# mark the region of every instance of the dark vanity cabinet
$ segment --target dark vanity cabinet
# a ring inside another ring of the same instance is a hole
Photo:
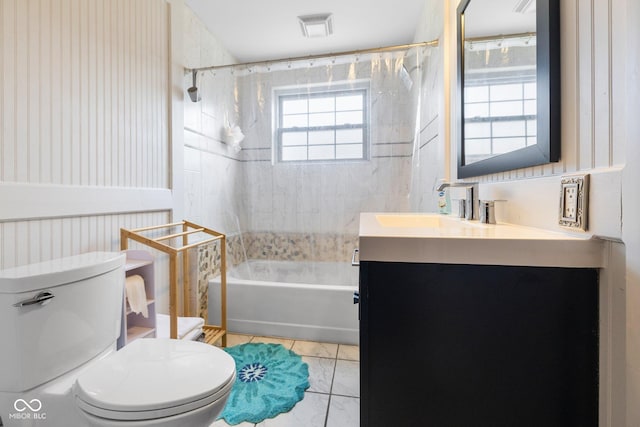
[[[361,427],[596,427],[598,423],[598,269],[572,268],[431,264],[361,261],[360,270]]]

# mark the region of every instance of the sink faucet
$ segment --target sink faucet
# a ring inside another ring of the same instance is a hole
[[[448,187],[460,187],[465,188],[466,192],[465,193],[464,203],[460,205],[459,216],[461,218],[465,218],[468,220],[478,219],[478,206],[479,186],[479,182],[456,182],[452,183],[444,182],[437,189],[438,192]]]

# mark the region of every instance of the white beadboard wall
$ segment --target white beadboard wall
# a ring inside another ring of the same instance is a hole
[[[1,85],[0,126],[2,130],[0,174],[1,182],[157,188],[168,188],[168,7],[165,1],[152,0],[120,1],[96,0],[1,0],[0,5],[1,32],[0,47],[0,72]]]
[[[622,128],[615,123],[621,120],[624,100],[623,96],[618,96],[616,105],[613,97],[616,84],[616,73],[624,71],[613,67],[614,52],[618,48],[614,42],[612,28],[614,17],[613,4],[617,0],[566,0],[561,2],[561,91],[562,103],[561,160],[555,163],[493,174],[469,179],[480,182],[480,197],[488,199],[502,199],[507,201],[497,208],[498,220],[558,230],[559,183],[561,175],[575,173],[590,173],[592,180],[589,227],[591,233],[616,239],[621,237],[621,173],[625,160],[623,135],[617,135]],[[456,148],[454,143],[449,160],[452,171],[456,170]],[[456,141],[457,130],[452,116],[452,141]],[[452,7],[450,19],[455,19],[455,7]]]
[[[119,230],[169,222],[172,216],[170,120],[170,6],[165,0],[0,0],[0,269],[96,250],[119,250]],[[157,269],[157,281],[166,281],[168,267],[160,256]],[[157,286],[160,306],[167,303],[162,286]]]

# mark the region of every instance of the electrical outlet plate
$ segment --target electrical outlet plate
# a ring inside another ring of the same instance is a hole
[[[559,223],[561,226],[576,230],[587,231],[587,225],[588,202],[589,184],[589,174],[582,174],[580,175],[574,175],[562,176],[561,181]]]

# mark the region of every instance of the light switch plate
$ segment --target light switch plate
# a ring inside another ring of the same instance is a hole
[[[587,230],[588,197],[589,187],[589,174],[581,174],[579,175],[569,175],[561,177],[560,205],[559,218],[559,224],[564,227],[585,231]]]

